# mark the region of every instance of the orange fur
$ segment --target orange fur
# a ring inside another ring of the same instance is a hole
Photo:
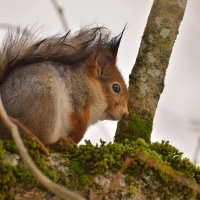
[[[71,127],[70,136],[75,143],[79,143],[80,141],[83,137],[86,130],[88,126],[89,116],[89,106],[87,105],[85,105],[82,111],[82,113],[79,113],[73,112],[70,117],[70,121]]]

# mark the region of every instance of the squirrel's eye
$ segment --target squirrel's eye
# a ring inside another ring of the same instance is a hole
[[[113,91],[117,93],[121,92],[120,91],[120,85],[116,84],[113,84],[112,87]]]

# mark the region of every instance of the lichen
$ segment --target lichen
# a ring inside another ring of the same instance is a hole
[[[163,17],[159,17],[161,16],[155,18],[155,23],[158,27],[159,28],[163,20]]]
[[[180,7],[184,9],[186,7],[187,1],[185,0],[178,0],[178,3]]]
[[[156,62],[156,58],[154,56],[152,52],[148,52],[147,54],[148,62],[152,64]]]
[[[165,28],[161,30],[160,35],[165,39],[168,37],[170,37],[170,29]]]

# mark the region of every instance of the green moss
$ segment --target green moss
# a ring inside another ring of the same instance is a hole
[[[31,187],[40,186],[40,185],[32,175],[29,170],[25,167],[21,161],[20,160],[18,165],[16,165],[6,164],[2,162],[4,158],[4,152],[7,151],[11,153],[17,153],[17,150],[15,145],[13,141],[11,140],[0,140],[0,193],[0,199],[4,199],[4,200],[8,199],[10,200],[12,195],[12,194],[8,192],[10,191],[11,187],[15,187],[18,183],[23,184],[28,187],[31,186]],[[59,180],[58,179],[57,174],[56,176],[55,171],[51,166],[47,166],[46,161],[47,157],[41,153],[41,151],[39,146],[36,142],[27,140],[26,139],[25,144],[29,150],[29,152],[32,158],[42,172],[50,178],[55,181]]]
[[[10,198],[7,198],[11,196],[11,195],[9,191],[11,187],[15,185],[16,183],[16,179],[14,175],[14,172],[11,170],[10,170],[8,166],[4,166],[2,162],[0,160],[0,173],[1,171],[0,176],[0,199],[5,200]]]
[[[196,167],[188,160],[182,158],[182,153],[181,153],[167,142],[155,143],[147,143],[142,139],[138,139],[137,141],[131,142],[125,139],[124,144],[118,143],[112,143],[105,144],[105,142],[101,141],[101,145],[92,145],[90,141],[86,141],[85,145],[76,146],[73,148],[67,149],[60,154],[60,160],[66,160],[65,166],[69,170],[67,178],[62,172],[55,172],[54,169],[46,164],[46,158],[40,151],[37,145],[27,142],[26,143],[29,149],[31,155],[38,166],[47,176],[51,177],[54,181],[58,181],[58,177],[60,177],[59,182],[72,189],[87,191],[92,189],[95,191],[102,189],[99,185],[95,183],[94,178],[97,175],[102,174],[104,177],[106,173],[115,175],[120,172],[124,174],[126,182],[129,187],[127,192],[131,195],[137,195],[138,188],[143,191],[147,191],[145,195],[150,199],[152,199],[151,194],[157,194],[162,199],[169,199],[176,195],[183,195],[189,199],[198,197],[195,191],[188,187],[176,182],[169,172],[172,166],[178,172],[176,173],[182,174],[194,183],[199,183],[200,179],[200,169]],[[12,166],[3,164],[0,158],[0,199],[8,199],[9,192],[11,187],[16,186],[16,183],[20,183],[25,185],[31,185],[34,187],[40,186],[32,176],[29,171],[21,162],[16,166]],[[10,142],[6,141],[4,147],[4,141],[0,141],[0,145],[1,159],[6,151],[10,150],[13,151],[14,147],[11,141]],[[149,160],[160,165],[150,164],[145,160]],[[128,157],[131,162],[126,162]],[[162,171],[160,166],[164,166]],[[141,155],[145,155],[142,158]],[[144,183],[141,185],[137,184]]]
[[[3,157],[4,153],[3,143],[0,139],[0,161]]]
[[[86,175],[81,175],[79,179],[80,180],[80,184],[83,189],[86,189],[91,187],[93,183],[91,177],[90,177]]]
[[[137,180],[141,178],[144,174],[150,179],[149,183],[146,187],[147,190],[153,192],[162,193],[163,199],[167,199],[171,197],[176,193],[183,193],[183,187],[184,189],[184,195],[188,197],[192,197],[196,195],[196,194],[193,190],[178,183],[170,176],[160,169],[150,165],[143,160],[137,157],[138,152],[142,152],[151,159],[155,160],[157,162],[165,168],[168,166],[167,170],[171,170],[171,165],[181,174],[198,183],[199,174],[200,170],[191,163],[186,159],[182,159],[182,153],[181,153],[167,142],[157,143],[146,143],[143,139],[139,139],[134,142],[129,142],[125,140],[124,144],[116,143],[110,144],[112,143],[105,144],[103,141],[100,146],[95,145],[95,146],[90,143],[90,141],[86,141],[86,144],[75,148],[70,153],[66,154],[70,161],[69,165],[69,169],[74,172],[77,176],[78,181],[82,187],[79,188],[89,189],[95,185],[92,182],[92,177],[98,174],[104,174],[108,171],[114,174],[122,170],[123,168],[123,172],[126,176],[126,182],[131,185],[136,187],[130,188],[130,192],[136,192],[137,186]],[[128,164],[124,169],[125,157],[129,157],[134,161],[130,164]],[[176,168],[175,161],[179,157],[178,161],[180,167]],[[159,182],[156,188],[154,182]]]
[[[115,142],[124,143],[125,140],[131,141],[135,141],[139,138],[141,138],[145,140],[146,142],[150,142],[151,133],[152,129],[152,120],[150,119],[143,118],[138,115],[133,113],[129,113],[129,119],[120,121],[120,125],[118,127],[115,137]]]
[[[11,153],[18,153],[15,143],[11,140],[3,140],[2,142],[4,149],[10,152]]]
[[[192,163],[191,163],[189,159],[185,158],[182,158],[183,153],[178,151],[176,148],[169,144],[169,141],[163,141],[160,143],[156,142],[151,145],[150,148],[152,150],[156,151],[157,153],[158,154],[162,156],[162,160],[164,160],[168,163],[170,163],[170,166],[174,168],[183,174],[192,179],[196,179],[194,180],[198,183],[200,183],[200,171],[199,167],[197,167]]]
[[[116,143],[112,144],[110,143],[106,145],[103,144],[99,146],[98,145],[94,146],[89,142],[91,141],[87,141],[85,145],[81,145],[72,152],[69,156],[70,161],[71,161],[69,165],[70,169],[74,171],[75,173],[79,175],[84,174],[92,175],[97,174],[104,174],[107,170],[112,169],[116,172],[118,170],[119,170],[123,163],[123,158],[125,151],[124,146],[121,144]]]
[[[135,195],[138,191],[138,188],[136,186],[132,185],[129,187],[129,191],[130,193]]]
[[[14,194],[9,193],[5,194],[6,193],[2,194],[0,192],[0,200],[14,200],[15,198]]]

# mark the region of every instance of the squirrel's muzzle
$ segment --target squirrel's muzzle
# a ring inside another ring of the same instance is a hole
[[[125,112],[122,117],[122,119],[128,119],[129,113],[127,112]]]

